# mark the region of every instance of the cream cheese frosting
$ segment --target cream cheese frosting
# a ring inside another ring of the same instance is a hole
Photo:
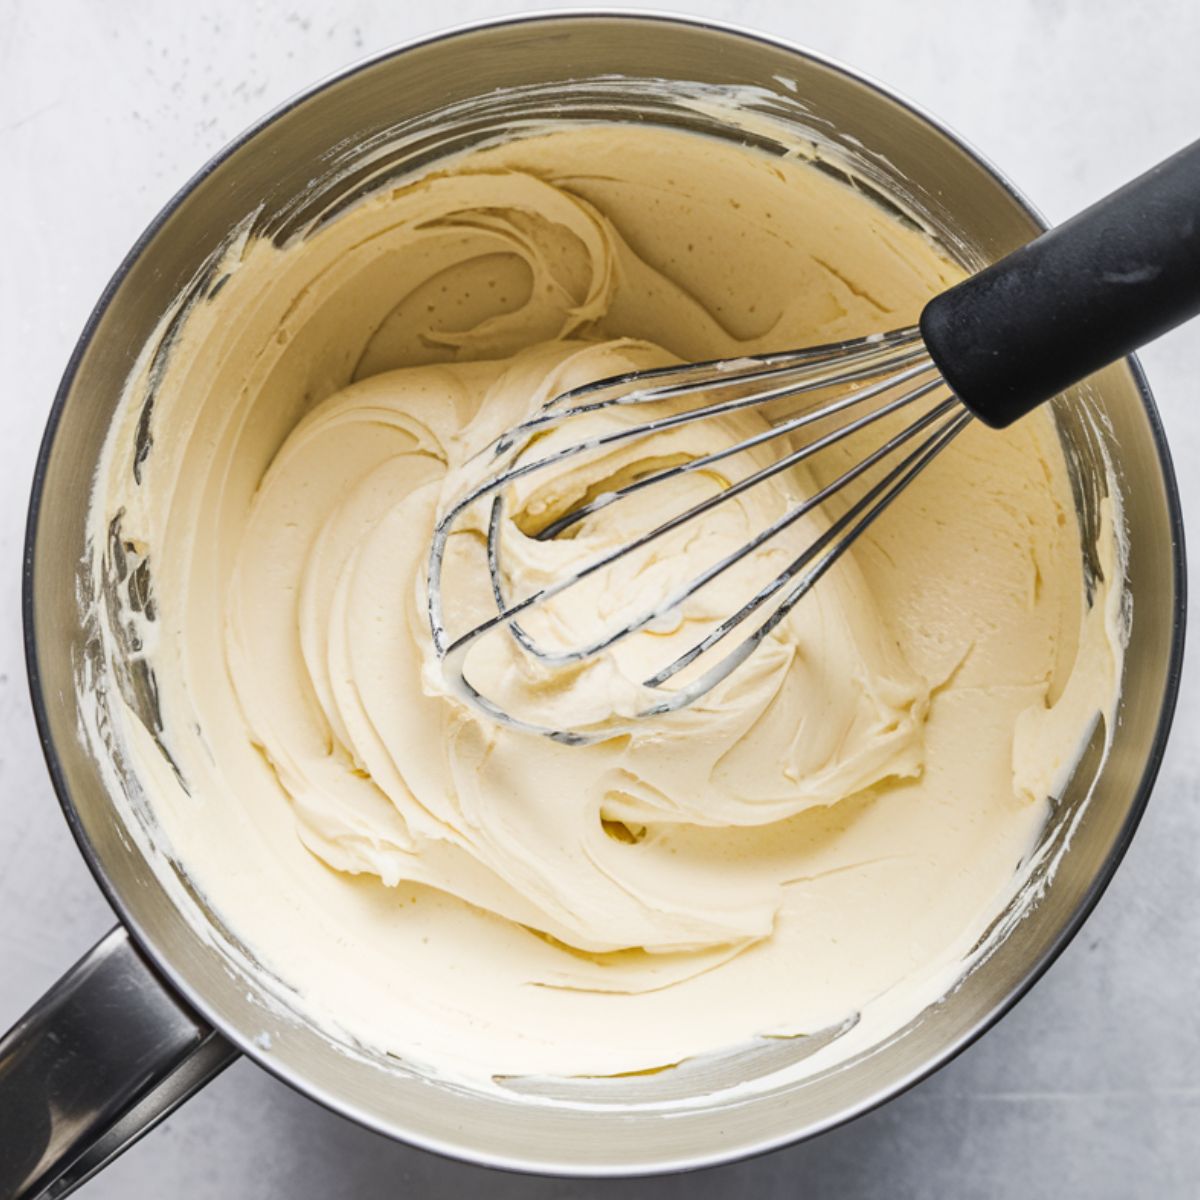
[[[1041,412],[1003,433],[969,427],[735,675],[695,706],[593,746],[566,746],[488,721],[445,685],[430,642],[424,572],[435,517],[476,473],[474,454],[565,388],[635,368],[829,342],[911,323],[927,299],[963,274],[927,237],[809,164],[663,128],[575,125],[467,154],[382,190],[286,245],[244,236],[224,256],[221,288],[185,313],[163,363],[134,372],[98,478],[92,513],[97,572],[112,571],[113,539],[148,568],[133,638],[107,648],[152,670],[161,729],[145,729],[129,709],[113,715],[176,859],[225,924],[293,991],[302,1012],[358,1043],[476,1083],[508,1075],[606,1075],[650,1070],[769,1037],[802,1036],[858,1020],[861,1046],[893,1032],[960,978],[981,936],[1009,901],[1048,815],[1050,796],[1120,687],[1119,568],[1112,528],[1101,553],[1110,578],[1085,595],[1079,528],[1053,421]],[[847,468],[863,443],[839,447],[716,510],[703,525],[626,561],[541,618],[538,633],[566,644],[669,591]],[[585,725],[630,713],[645,666],[745,599],[747,579],[733,572],[662,628],[636,635],[617,655],[568,672],[532,669],[505,636],[481,644],[470,670],[500,702],[551,724]],[[527,536],[566,507],[646,468],[642,444],[543,476],[511,496],[506,580],[517,595],[630,535],[657,501],[613,506],[560,543]],[[753,413],[679,429],[653,444],[654,461],[687,461],[763,426]],[[772,574],[823,526],[818,514],[756,553],[746,571]],[[481,546],[482,517],[454,536],[449,558],[465,568]],[[687,476],[677,497],[696,501],[729,483],[715,469]],[[448,616],[460,625],[486,610],[488,596],[458,588]]]

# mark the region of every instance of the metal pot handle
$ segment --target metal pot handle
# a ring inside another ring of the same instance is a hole
[[[181,1001],[158,976],[120,924],[83,956],[0,1040],[0,1197],[10,1200],[66,1196],[151,1128],[237,1057],[238,1051]]]

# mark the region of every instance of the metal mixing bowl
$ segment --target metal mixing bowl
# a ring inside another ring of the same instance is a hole
[[[702,1082],[711,1100],[670,1117],[629,1111],[626,1097],[571,1105],[507,1100],[441,1085],[393,1063],[352,1052],[270,1002],[270,982],[202,907],[128,832],[79,729],[77,686],[97,684],[93,637],[79,600],[89,488],[111,417],[133,362],[178,294],[203,276],[207,257],[237,223],[258,208],[257,226],[281,237],[319,210],[452,150],[538,122],[592,119],[655,121],[774,148],[771,136],[741,128],[717,107],[679,105],[664,98],[663,78],[718,88],[749,88],[742,99],[852,162],[881,198],[915,213],[969,267],[994,259],[1039,233],[1043,223],[1000,174],[931,117],[846,68],[767,38],[679,19],[596,13],[516,19],[437,36],[373,58],[311,89],[256,125],[208,164],[161,213],[128,256],[99,302],[75,350],[50,416],[31,499],[24,581],[28,663],[34,706],[51,774],[72,830],[121,922],[0,1045],[0,1123],[20,1152],[0,1168],[0,1193],[13,1194],[60,1177],[63,1187],[86,1175],[241,1051],[322,1104],[380,1132],[460,1158],[507,1168],[580,1175],[643,1173],[695,1167],[752,1154],[819,1133],[895,1095],[955,1055],[1013,1005],[1075,933],[1113,873],[1132,836],[1160,761],[1175,701],[1183,640],[1184,586],[1181,516],[1165,441],[1148,391],[1133,361],[1110,368],[1056,410],[1085,530],[1095,527],[1105,452],[1114,463],[1127,527],[1132,618],[1124,693],[1109,755],[1086,753],[1046,835],[1066,847],[1045,895],[963,985],[887,1044],[831,1073],[759,1095],[722,1100],[721,1088],[748,1068],[736,1057]]]

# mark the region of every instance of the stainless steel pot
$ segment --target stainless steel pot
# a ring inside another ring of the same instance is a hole
[[[32,695],[48,765],[70,826],[121,922],[0,1042],[0,1194],[65,1193],[242,1052],[336,1112],[397,1138],[477,1163],[582,1176],[672,1171],[728,1160],[812,1136],[892,1097],[951,1058],[1012,1005],[1078,930],[1127,848],[1157,770],[1175,702],[1185,624],[1181,515],[1164,436],[1135,362],[1108,369],[1056,410],[1085,528],[1094,526],[1104,452],[1115,463],[1129,538],[1128,583],[1133,602],[1126,684],[1109,756],[1086,754],[1046,834],[1065,848],[1044,897],[961,987],[887,1044],[827,1075],[747,1099],[722,1101],[720,1088],[746,1069],[736,1058],[704,1081],[712,1100],[666,1120],[619,1103],[530,1104],[457,1090],[343,1046],[268,1001],[269,981],[220,929],[195,897],[174,886],[126,829],[78,730],[77,686],[91,650],[77,589],[93,470],[130,366],[168,307],[234,225],[261,205],[260,227],[283,232],[313,197],[313,178],[342,169],[320,202],[344,201],[382,177],[518,126],[521,120],[639,119],[773,145],[770,136],[735,127],[728,116],[664,101],[658,79],[691,81],[708,88],[751,87],[741,98],[853,161],[886,202],[903,201],[970,267],[995,258],[1038,233],[1042,221],[1001,176],[937,122],[877,85],[814,55],[756,35],[672,18],[595,13],[527,18],[465,29],[383,54],[316,86],[252,128],[205,167],[163,211],[132,250],[97,305],[69,364],[49,419],[31,499],[24,576],[26,639]],[[368,170],[343,170],[368,143],[377,151]]]

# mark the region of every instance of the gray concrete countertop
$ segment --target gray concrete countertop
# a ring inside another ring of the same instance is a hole
[[[995,1031],[936,1076],[881,1110],[814,1142],[754,1161],[666,1180],[585,1183],[507,1176],[450,1163],[375,1136],[315,1106],[248,1062],[239,1062],[89,1186],[87,1197],[272,1198],[311,1200],[359,1196],[589,1198],[757,1197],[1192,1197],[1200,1191],[1200,668],[1191,653],[1172,742],[1147,816],[1119,875],[1082,933],[1028,998]],[[116,264],[155,212],[204,160],[253,119],[300,87],[362,55],[443,25],[493,16],[521,7],[491,0],[444,0],[435,6],[366,0],[203,0],[187,5],[116,0],[0,0],[0,372],[0,763],[0,1029],[6,1027],[114,921],[67,832],[41,760],[24,679],[19,594],[24,513],[37,444],[60,373],[88,312]],[[1052,220],[1059,220],[1200,134],[1200,6],[1190,0],[1135,4],[1104,0],[907,0],[844,0],[823,4],[762,0],[690,0],[689,10],[791,38],[871,72],[938,113],[1010,174]],[[1163,339],[1143,356],[1177,458],[1186,517],[1200,528],[1200,331],[1194,326]]]

